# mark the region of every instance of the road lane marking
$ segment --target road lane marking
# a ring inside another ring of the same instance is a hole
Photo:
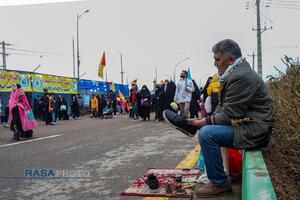
[[[188,169],[186,168],[190,169],[193,168],[193,167],[197,162],[199,158],[200,146],[198,143],[197,147],[195,147],[181,162],[175,167],[178,169]]]
[[[91,120],[94,118],[81,118],[80,120],[80,118],[76,120],[71,120],[71,122],[76,122],[74,121],[78,122],[82,122]]]
[[[125,130],[138,127],[143,126],[143,124],[139,124],[137,125],[133,125],[121,128],[119,129],[121,130]]]
[[[55,135],[44,137],[39,138],[35,139],[28,140],[24,141],[11,143],[9,144],[1,145],[0,148],[4,147],[11,146],[19,144],[27,143],[41,140],[52,138],[58,137],[64,135],[62,134],[57,134],[59,135]]]
[[[198,146],[192,150],[176,167],[178,169],[189,169],[193,168],[193,167],[196,163],[198,161],[200,149],[200,145],[196,145]],[[167,200],[170,198],[166,197],[147,197],[143,199],[146,200]]]

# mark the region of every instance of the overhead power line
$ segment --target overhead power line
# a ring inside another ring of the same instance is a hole
[[[298,0],[267,0],[267,2],[280,2],[287,3],[285,2],[290,3],[300,3],[300,1]]]
[[[47,52],[41,51],[28,50],[22,49],[10,48],[6,48],[6,49],[15,51],[26,52],[34,53],[43,54],[49,54],[58,55],[62,55],[64,54],[58,53]]]
[[[16,55],[29,56],[41,56],[39,55],[30,54],[18,53],[8,52],[8,55]]]
[[[272,0],[268,1],[262,1],[261,3],[267,7],[274,7],[289,8],[299,8],[300,6],[300,1],[277,1]]]
[[[280,6],[295,7],[299,7],[300,5],[300,4],[289,4],[275,3],[266,3],[262,2],[262,4],[265,4],[267,6]]]
[[[276,8],[289,9],[293,9],[297,10],[300,9],[300,5],[299,7],[295,7],[283,6],[272,6],[272,8]]]
[[[6,46],[7,46],[11,45],[9,44],[4,41],[2,41],[2,46],[1,44],[2,48],[2,52],[0,53],[2,56],[3,65],[2,66],[5,71],[6,68],[6,58],[9,54],[6,53]]]

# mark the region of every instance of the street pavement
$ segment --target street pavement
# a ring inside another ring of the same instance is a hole
[[[12,133],[8,128],[0,127],[0,199],[16,200],[23,199],[45,200],[86,199],[115,200],[144,199],[140,197],[121,197],[120,193],[126,190],[134,180],[142,176],[149,167],[162,168],[174,168],[198,144],[197,137],[190,138],[171,128],[165,122],[143,121],[134,121],[125,116],[120,115],[116,118],[103,120],[86,117],[78,120],[60,121],[54,126],[45,126],[41,121],[34,132],[34,139],[17,142],[11,141]],[[64,172],[66,175],[81,172],[76,176],[80,179],[23,179],[30,169],[32,173],[37,169],[40,177],[42,170],[49,172]],[[235,185],[233,194],[218,199],[240,199],[240,185]]]

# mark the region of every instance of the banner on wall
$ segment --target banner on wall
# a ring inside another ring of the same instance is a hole
[[[92,80],[80,79],[78,85],[78,90],[80,91],[84,91],[89,90],[90,92],[99,93],[107,93],[111,88],[111,84],[112,82],[93,81]],[[120,90],[122,94],[126,97],[130,96],[129,95],[129,92],[128,85],[125,85],[114,83],[114,88],[116,95],[120,94],[117,92]]]
[[[0,92],[10,92],[12,84],[20,84],[25,92],[32,92],[32,90],[30,78],[30,73],[19,72],[15,71],[10,71],[0,70]]]
[[[73,94],[77,94],[77,80],[72,78],[60,77],[52,75],[38,74],[32,74],[32,81],[33,91],[36,92],[43,92],[45,88],[46,89],[47,89],[49,93],[54,93]]]

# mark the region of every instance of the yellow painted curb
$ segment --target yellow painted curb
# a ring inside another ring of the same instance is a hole
[[[177,168],[181,169],[188,168],[190,169],[194,167],[194,166],[197,162],[199,157],[200,147],[200,145],[196,145],[198,146],[192,150],[176,167]]]
[[[176,168],[181,169],[187,168],[189,169],[193,168],[196,163],[197,163],[199,156],[200,149],[200,145],[196,145],[198,146],[192,150],[176,167]],[[170,198],[166,197],[146,197],[148,198],[144,198],[144,200],[167,200]]]

